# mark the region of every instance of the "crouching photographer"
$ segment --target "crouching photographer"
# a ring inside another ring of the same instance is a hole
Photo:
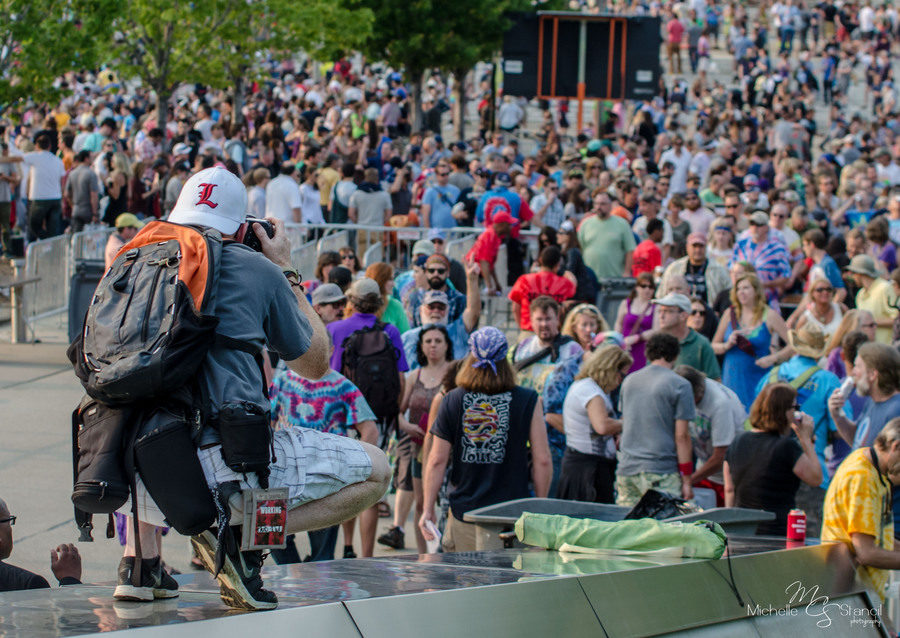
[[[119,325],[128,328],[134,316],[145,322],[134,332],[146,341],[163,334],[152,345],[172,348],[165,339],[193,321],[208,342],[202,348],[196,372],[181,384],[194,389],[195,418],[183,428],[197,448],[181,445],[180,459],[173,444],[156,445],[155,456],[142,458],[142,444],[167,430],[158,419],[161,386],[149,391],[152,416],[142,420],[133,442],[136,473],[127,491],[134,494],[118,511],[138,518],[135,530],[130,520],[128,542],[120,565],[116,599],[143,601],[177,596],[177,584],[163,572],[153,525],[170,524],[183,533],[193,534],[191,543],[206,568],[218,578],[222,600],[230,606],[254,611],[277,607],[277,595],[263,588],[260,572],[264,556],[258,546],[277,545],[278,540],[260,541],[260,530],[289,533],[326,528],[351,518],[377,502],[385,491],[391,472],[385,456],[376,446],[306,428],[269,429],[269,403],[261,363],[262,348],[277,353],[296,374],[315,380],[327,374],[329,337],[321,320],[307,301],[299,273],[290,264],[290,244],[281,221],[269,218],[269,229],[256,222],[246,226],[247,193],[239,178],[220,166],[198,172],[186,182],[168,222],[151,222],[121,251],[99,286],[86,320],[86,330],[69,351],[79,377],[99,410],[117,408],[109,385],[102,385],[100,369],[119,355],[99,352],[109,344],[98,343],[98,335],[121,339],[116,331],[103,332],[103,304],[126,307]],[[174,475],[189,476],[181,467],[193,464],[196,455],[212,499],[203,485],[175,485]],[[264,530],[245,516],[245,511],[261,515],[281,511],[280,522]],[[174,372],[171,363],[143,375],[148,385]],[[193,297],[193,316],[176,306],[189,292]],[[259,252],[235,239],[251,233],[258,239]],[[209,272],[202,285],[188,279],[191,270]],[[170,284],[176,287],[157,307],[154,296]],[[164,331],[154,321],[165,323],[170,314],[175,322]],[[130,365],[153,367],[144,356]],[[85,422],[90,418],[83,401],[80,414]],[[195,520],[178,523],[180,511]],[[131,308],[140,302],[147,306],[136,314]],[[154,352],[153,346],[142,345],[141,353]],[[73,500],[79,504],[77,478]],[[152,275],[152,268],[173,269]],[[138,396],[145,411],[148,397]],[[142,286],[139,277],[153,276]],[[126,302],[115,295],[133,295]],[[197,519],[195,512],[212,510]],[[88,463],[76,461],[76,471]],[[109,365],[106,380],[115,369]]]

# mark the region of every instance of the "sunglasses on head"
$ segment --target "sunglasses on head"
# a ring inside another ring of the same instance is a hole
[[[444,268],[428,268],[426,269],[429,274],[436,274],[441,275],[446,273],[446,269]]]

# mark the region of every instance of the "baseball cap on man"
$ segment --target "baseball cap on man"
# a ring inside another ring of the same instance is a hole
[[[691,312],[691,303],[688,297],[679,293],[670,293],[661,298],[653,299],[652,303],[661,306],[674,307],[684,312],[689,313]]]
[[[446,292],[438,290],[427,290],[423,296],[423,305],[427,306],[433,303],[440,303],[445,306],[449,306],[449,300]]]
[[[427,239],[417,240],[413,245],[412,252],[412,256],[419,255],[424,255],[429,256],[435,253],[435,248],[433,243]]]
[[[688,235],[687,240],[687,244],[690,245],[699,244],[706,245],[707,241],[706,237],[703,233],[697,232],[693,232]]]
[[[505,173],[496,173],[494,176],[494,180],[496,184],[501,185],[507,186],[511,184],[511,180],[509,174]]]
[[[211,227],[224,234],[234,234],[246,217],[248,202],[247,191],[240,179],[229,171],[222,167],[212,167],[201,171],[190,177],[184,185],[174,208],[168,219],[173,223]]]
[[[312,302],[314,305],[338,302],[343,300],[346,298],[339,286],[333,283],[325,283],[317,287],[312,294]]]
[[[769,222],[769,218],[767,214],[763,211],[755,211],[750,217],[749,222],[751,225],[762,226],[767,226]]]
[[[381,291],[377,282],[373,279],[365,277],[355,280],[348,290],[348,296],[359,298],[362,298],[371,295],[381,295]]]
[[[187,144],[183,143],[178,143],[173,146],[172,151],[173,156],[185,155],[189,155],[191,151],[191,147]]]
[[[115,218],[115,228],[119,229],[130,228],[141,229],[145,224],[138,219],[137,216],[131,213],[122,213]]]

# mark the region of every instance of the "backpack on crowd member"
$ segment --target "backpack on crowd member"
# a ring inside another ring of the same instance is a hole
[[[372,326],[360,329],[349,335],[342,343],[341,373],[359,388],[376,417],[385,422],[391,422],[399,413],[399,404],[401,391],[398,367],[399,356],[387,332],[385,323],[377,321]]]
[[[145,226],[120,252],[97,286],[81,333],[68,348],[68,355],[88,396],[73,414],[74,488],[72,498],[78,510],[89,513],[110,513],[119,509],[136,490],[137,474],[171,526],[183,534],[195,534],[210,527],[217,518],[217,510],[196,454],[195,442],[206,424],[218,427],[227,464],[237,471],[255,471],[264,487],[268,476],[270,431],[265,417],[209,421],[205,412],[209,404],[195,378],[212,344],[246,351],[262,361],[255,346],[216,333],[215,299],[223,242],[218,231],[156,221]],[[79,522],[91,525],[88,517],[79,516]]]
[[[784,381],[796,391],[800,391],[815,374],[822,369],[817,365],[812,365],[795,378],[789,381]],[[781,365],[772,368],[767,376],[766,385],[768,385],[779,382],[779,373]],[[745,420],[743,426],[745,430],[750,430],[752,427],[749,416]]]

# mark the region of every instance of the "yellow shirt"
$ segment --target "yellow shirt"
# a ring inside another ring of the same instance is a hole
[[[887,478],[881,475],[871,461],[870,448],[861,448],[852,452],[839,466],[825,496],[821,541],[842,541],[852,548],[851,533],[861,533],[874,537],[876,546],[889,550],[894,549],[894,542],[891,485]],[[870,581],[876,592],[884,599],[889,570],[860,566],[858,570],[861,579]]]
[[[868,290],[860,289],[856,297],[856,308],[871,312],[877,322],[888,319],[893,320],[897,315],[897,309],[893,307],[894,295],[891,283],[881,278],[876,278]],[[892,338],[892,327],[878,326],[876,333],[876,341],[890,345]]]

